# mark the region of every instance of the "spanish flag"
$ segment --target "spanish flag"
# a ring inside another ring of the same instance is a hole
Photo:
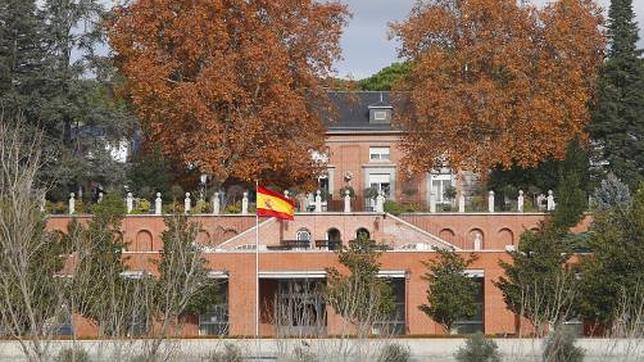
[[[279,219],[294,220],[295,205],[293,201],[278,193],[257,185],[256,195],[257,193],[257,215],[260,216],[275,217]]]

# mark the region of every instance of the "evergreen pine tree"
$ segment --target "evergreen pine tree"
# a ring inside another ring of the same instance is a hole
[[[117,148],[122,140],[127,139],[131,132],[133,121],[126,103],[116,99],[112,90],[115,77],[113,69],[106,59],[96,54],[96,47],[103,41],[104,31],[99,24],[105,15],[105,11],[99,0],[48,0],[44,1],[26,0],[7,0],[0,3],[0,109],[8,114],[19,113],[28,125],[44,129],[46,140],[43,146],[48,148],[46,154],[54,154],[41,176],[55,181],[54,189],[47,196],[56,199],[66,198],[70,191],[76,191],[79,187],[97,183],[107,187],[111,184],[120,184],[125,175],[123,165],[116,163],[108,150]]]
[[[599,143],[602,161],[607,162],[607,169],[626,182],[632,189],[636,188],[640,180],[644,179],[644,90],[644,66],[636,46],[638,39],[638,28],[632,6],[632,0],[611,0],[608,16],[608,26],[609,46],[606,59],[598,81],[598,87],[590,129],[592,137]]]

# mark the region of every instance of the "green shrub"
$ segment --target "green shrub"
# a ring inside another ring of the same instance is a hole
[[[384,211],[393,215],[397,216],[404,212],[405,212],[404,207],[396,202],[392,200],[386,200],[384,204]]]
[[[229,203],[224,209],[224,213],[227,214],[237,214],[241,213],[241,201],[237,201],[233,203]]]
[[[118,215],[122,215],[126,214],[126,206],[124,201],[119,195],[115,194],[106,194],[100,203],[93,204],[91,208],[91,212],[95,215],[99,214]]]
[[[68,211],[68,204],[65,202],[60,201],[54,203],[50,201],[47,201],[46,204],[45,209],[48,214],[66,214]]]
[[[66,348],[59,351],[54,360],[56,362],[89,362],[90,358],[88,352],[79,347],[74,348]]]
[[[137,203],[136,208],[133,209],[131,213],[134,214],[146,214],[150,212],[151,205],[150,201],[149,201],[145,199],[139,199]]]
[[[202,199],[198,199],[194,207],[190,210],[192,214],[204,214],[208,212],[209,211],[209,207],[208,202]]]
[[[559,329],[552,332],[546,339],[543,354],[543,362],[580,362],[584,360],[585,351],[583,348],[575,346],[575,337],[570,330]]]
[[[212,351],[207,357],[207,361],[212,362],[240,362],[243,360],[242,356],[242,352],[240,348],[233,344],[229,343],[225,343],[223,350]]]
[[[455,355],[455,359],[460,362],[494,362],[501,361],[501,359],[497,344],[492,340],[487,340],[482,333],[478,332],[467,339],[464,347],[459,348]]]
[[[381,350],[377,360],[379,362],[406,362],[410,360],[410,352],[409,348],[410,347],[395,343],[391,343],[384,346]]]

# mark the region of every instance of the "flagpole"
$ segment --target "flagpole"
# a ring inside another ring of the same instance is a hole
[[[255,338],[258,339],[259,337],[259,305],[260,301],[259,292],[259,219],[257,209],[255,215],[256,226],[255,245],[255,285],[256,300],[255,307]],[[255,180],[256,192],[256,210],[258,206],[257,201],[258,180]]]

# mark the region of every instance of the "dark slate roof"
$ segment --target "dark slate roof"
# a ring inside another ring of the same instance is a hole
[[[331,112],[323,118],[328,131],[389,131],[394,130],[390,124],[374,124],[369,122],[369,107],[394,107],[393,112],[396,112],[390,92],[370,91],[361,91],[357,92],[330,92],[328,93],[332,106]]]

